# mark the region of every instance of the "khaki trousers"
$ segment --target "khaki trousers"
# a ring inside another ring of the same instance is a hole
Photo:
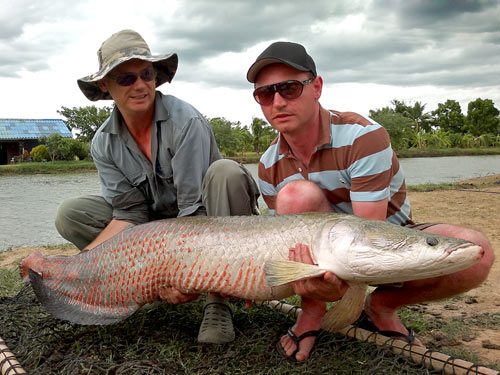
[[[258,208],[257,201],[259,194],[257,185],[249,172],[243,165],[228,159],[220,159],[210,165],[204,178],[202,188],[202,201],[208,216],[230,216],[258,214]],[[113,218],[113,207],[105,201],[103,197],[95,195],[86,195],[65,200],[59,207],[56,217],[55,226],[62,237],[76,245],[80,249],[84,248],[97,237]]]

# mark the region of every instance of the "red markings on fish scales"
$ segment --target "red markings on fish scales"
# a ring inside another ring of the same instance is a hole
[[[226,272],[229,266],[229,264],[226,264],[220,275],[220,276],[217,281],[215,285],[216,290],[217,289],[221,286],[223,281],[225,280]],[[222,258],[220,261],[222,262]]]
[[[252,270],[252,280],[250,285],[249,292],[254,292],[256,289],[257,284],[256,281],[256,273],[258,268],[259,268],[258,266],[254,266]]]
[[[244,279],[241,291],[242,290],[243,291],[247,290],[248,286],[248,282],[249,276],[251,270],[251,266],[253,259],[252,257],[248,263],[248,264],[244,278]]]
[[[214,279],[217,275],[218,274],[217,271],[219,269],[220,265],[220,262],[215,268],[213,272],[209,281],[208,282],[207,286],[210,287],[214,285]]]
[[[198,288],[198,284],[201,274],[201,268],[203,263],[200,263],[198,266],[198,270],[196,273],[195,279],[191,285],[192,285],[194,290],[197,290]],[[200,254],[198,254],[192,267],[193,271],[196,266],[197,265],[200,258]],[[186,280],[187,283],[190,280]]]

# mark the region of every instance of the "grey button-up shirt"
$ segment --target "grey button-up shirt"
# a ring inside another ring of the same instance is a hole
[[[138,224],[162,217],[185,216],[195,214],[204,214],[206,210],[202,206],[202,182],[208,167],[212,162],[221,158],[215,139],[206,118],[191,105],[173,96],[164,95],[157,90],[155,101],[155,110],[151,138],[152,164],[140,150],[127,128],[119,111],[116,107],[110,116],[97,131],[92,141],[91,154],[97,167],[103,196],[113,207],[113,218]]]

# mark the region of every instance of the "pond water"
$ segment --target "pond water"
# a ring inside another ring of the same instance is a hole
[[[0,177],[0,251],[19,246],[53,245],[67,242],[58,233],[54,226],[54,220],[58,205],[66,198],[86,194],[100,194],[100,188],[97,173],[85,173],[83,174],[57,175],[37,175]],[[399,159],[407,177],[407,185],[414,185],[426,183],[445,183],[496,174],[500,174],[500,155],[494,156],[473,156]],[[246,167],[257,177],[257,164],[250,164]],[[265,207],[261,199],[259,205]]]

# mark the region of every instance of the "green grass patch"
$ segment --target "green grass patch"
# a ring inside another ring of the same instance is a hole
[[[455,156],[471,156],[494,155],[500,155],[500,147],[484,147],[482,148],[451,148],[437,149],[429,148],[421,149],[413,148],[411,149],[397,150],[396,153],[399,158],[432,157]]]
[[[56,174],[73,173],[96,172],[96,168],[94,162],[91,160],[84,160],[78,161],[61,161],[39,162],[28,162],[5,165],[0,165],[0,176],[31,174]]]
[[[224,345],[200,345],[197,341],[198,330],[202,317],[203,299],[182,305],[169,305],[165,303],[156,303],[140,310],[125,321],[110,326],[82,326],[61,321],[48,314],[38,302],[30,287],[27,283],[20,289],[17,283],[4,288],[0,300],[0,326],[2,330],[2,337],[26,370],[31,374],[127,374],[131,375],[148,374],[291,374],[309,375],[326,373],[333,374],[428,374],[432,372],[372,344],[325,332],[319,338],[311,359],[305,364],[291,363],[282,358],[275,350],[276,343],[296,319],[264,306],[256,306],[246,309],[242,300],[231,300],[236,337],[234,342]],[[7,278],[20,279],[19,275],[1,272]],[[297,297],[292,297],[289,302],[298,302]],[[13,296],[14,291],[20,292]]]
[[[0,296],[5,296],[9,297],[13,296],[18,293],[21,288],[22,284],[20,275],[20,271],[18,267],[14,267],[8,269],[0,268]]]

